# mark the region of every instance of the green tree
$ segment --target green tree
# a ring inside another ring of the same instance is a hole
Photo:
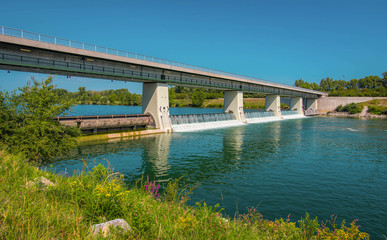
[[[52,77],[40,82],[34,80],[18,90],[21,92],[17,95],[14,91],[12,94],[1,92],[0,97],[1,110],[0,117],[1,121],[0,126],[0,130],[2,134],[1,140],[6,149],[12,153],[22,153],[29,159],[35,161],[46,160],[65,153],[77,144],[75,137],[79,136],[80,132],[78,128],[74,128],[63,126],[54,118],[62,114],[73,106],[73,102],[65,99],[61,98],[53,91],[55,87],[52,83]]]
[[[386,89],[387,87],[387,71],[383,73],[382,72],[383,78],[383,85]]]
[[[172,107],[176,105],[176,99],[175,101],[176,97],[175,88],[172,87],[168,89],[169,101],[169,105]]]
[[[196,106],[199,107],[203,106],[203,105],[205,98],[205,93],[203,89],[200,89],[198,88],[194,90],[194,93],[193,91],[191,98],[192,96],[192,106]]]

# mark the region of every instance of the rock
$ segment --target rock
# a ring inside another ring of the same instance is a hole
[[[131,228],[127,222],[123,219],[116,219],[104,223],[96,224],[92,226],[92,230],[94,235],[99,235],[97,234],[102,233],[105,238],[110,233],[110,229],[119,227],[125,232],[131,231]]]
[[[46,190],[49,187],[54,187],[55,185],[55,184],[46,178],[42,176],[37,178],[36,178],[32,181],[28,181],[27,183],[27,187],[34,186],[34,185],[38,187],[42,190]]]

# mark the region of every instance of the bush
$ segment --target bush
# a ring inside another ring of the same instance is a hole
[[[341,112],[350,112],[348,113],[353,114],[360,113],[362,111],[363,107],[364,106],[355,103],[351,103],[344,106],[340,105],[336,108],[336,111]]]
[[[375,106],[369,106],[368,112],[373,114],[376,115],[387,115],[387,107],[383,106],[377,106],[373,105]]]
[[[72,107],[73,103],[71,101],[62,99],[53,91],[55,87],[52,83],[52,77],[40,82],[34,80],[18,90],[21,92],[17,95],[16,92],[9,93],[0,91],[0,140],[8,151],[12,153],[22,153],[30,160],[37,161],[46,160],[61,154],[65,153],[76,145],[75,137],[80,135],[79,129],[67,127],[62,125],[57,121],[54,118]]]
[[[337,112],[342,112],[343,108],[342,104],[341,106],[340,104],[336,109]]]

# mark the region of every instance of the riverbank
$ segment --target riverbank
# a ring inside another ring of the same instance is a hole
[[[364,115],[360,114],[362,113],[355,114],[351,114],[347,112],[338,112],[334,111],[336,112],[331,112],[324,114],[319,115],[321,116],[332,117],[349,118],[354,118],[371,119],[387,119],[387,115],[376,115],[368,113]]]
[[[234,217],[222,216],[221,211],[217,206],[208,206],[204,203],[197,203],[196,207],[185,205],[190,191],[178,188],[178,182],[174,181],[165,186],[162,196],[158,192],[158,188],[154,182],[147,180],[140,181],[137,186],[131,187],[126,186],[122,175],[100,165],[92,167],[84,164],[84,169],[92,171],[76,173],[70,176],[65,172],[56,175],[51,171],[43,171],[19,156],[12,156],[0,150],[0,228],[0,239],[96,239],[91,230],[91,225],[119,218],[125,219],[130,225],[132,230],[128,232],[113,232],[110,238],[115,239],[328,239],[368,239],[368,234],[360,232],[355,221],[348,226],[335,227],[320,226],[317,219],[311,219],[307,216],[297,222],[281,219],[271,221],[263,219],[261,214],[255,209],[250,209],[247,214],[238,215]],[[43,177],[53,183],[48,185],[38,184],[36,180]]]
[[[387,99],[382,98],[384,99],[374,99],[369,101],[357,103],[351,103],[345,106],[341,105],[337,107],[335,111],[330,111],[326,113],[320,114],[322,116],[337,117],[352,118],[375,119],[387,119]],[[357,113],[354,113],[350,111],[341,111],[344,107],[351,105],[350,109],[356,108],[358,109]]]

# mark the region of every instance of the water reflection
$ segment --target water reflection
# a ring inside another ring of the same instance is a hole
[[[236,127],[228,129],[228,131],[224,131],[223,138],[223,158],[225,161],[234,160],[238,161],[241,160],[243,148],[242,147],[245,128],[243,127]]]
[[[161,134],[153,136],[148,138],[150,140],[144,147],[142,161],[145,167],[144,172],[148,173],[152,173],[156,179],[162,179],[169,182],[170,178],[165,179],[168,173],[168,169],[170,168],[168,164],[168,160],[170,145],[172,134],[170,133],[165,134]]]

